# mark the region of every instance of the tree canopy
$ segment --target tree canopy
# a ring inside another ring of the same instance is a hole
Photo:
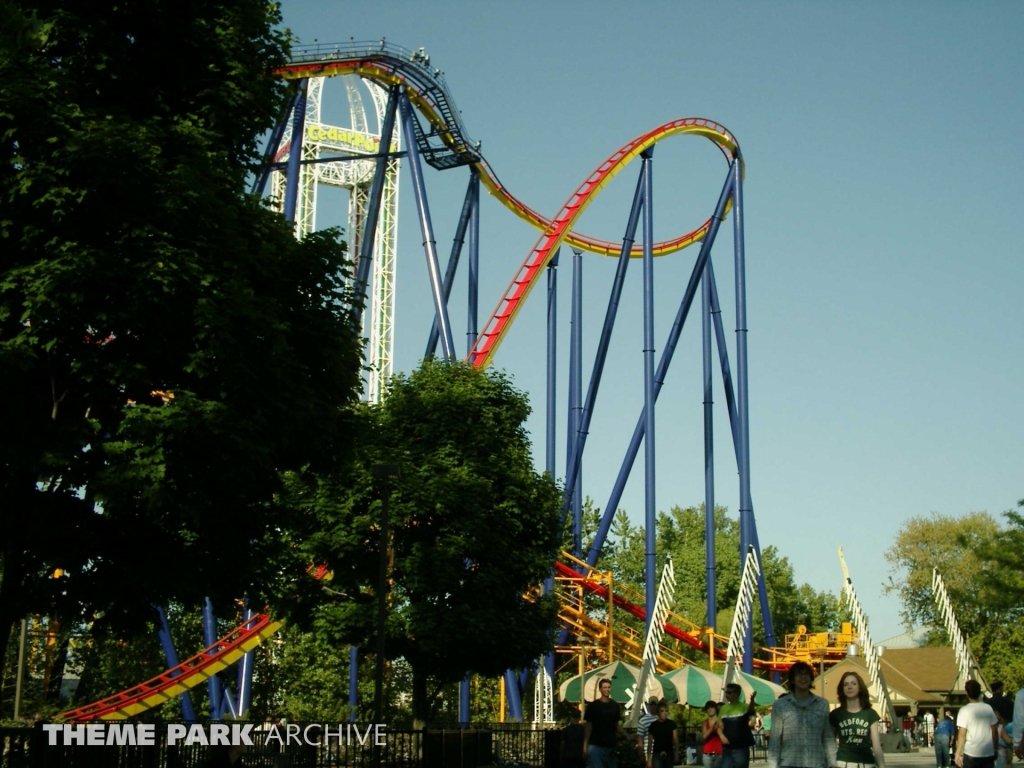
[[[223,607],[247,592],[263,604],[289,576],[271,565],[280,546],[273,502],[282,470],[337,461],[349,444],[346,407],[358,393],[360,352],[346,285],[347,256],[338,231],[322,232],[297,243],[281,217],[245,192],[246,178],[258,160],[258,140],[280,115],[288,91],[270,72],[288,59],[288,42],[276,6],[260,0],[178,5],[141,0],[107,5],[74,0],[1,1],[0,6],[0,416],[0,491],[5,507],[0,584],[0,652],[13,622],[29,612],[87,617],[101,626],[137,626],[153,602],[175,599],[191,605],[207,593]]]
[[[552,479],[534,470],[524,424],[530,409],[526,398],[499,372],[482,372],[470,366],[428,361],[408,376],[398,375],[390,383],[385,401],[365,409],[355,465],[341,475],[294,476],[284,503],[302,510],[319,527],[309,537],[310,560],[329,563],[332,571],[329,598],[317,611],[320,624],[333,626],[338,641],[374,647],[381,485],[372,478],[375,464],[399,464],[402,476],[390,481],[391,607],[387,627],[388,658],[403,657],[413,668],[413,717],[428,721],[433,698],[443,684],[460,680],[467,671],[493,677],[507,669],[527,666],[550,646],[556,610],[550,598],[522,596],[548,576],[558,543],[557,530],[561,496]]]
[[[657,519],[656,551],[659,568],[667,555],[672,555],[676,584],[673,611],[699,625],[705,625],[707,613],[707,586],[704,509],[702,505],[687,507],[672,506],[667,512],[660,512]],[[792,564],[771,545],[762,550],[762,562],[777,644],[783,644],[786,634],[795,633],[801,624],[812,632],[836,631],[848,616],[840,606],[838,597],[829,591],[818,591],[807,584],[796,585]],[[722,507],[715,507],[715,528],[717,633],[727,634],[730,629],[740,582],[739,523]],[[642,527],[633,524],[624,510],[619,510],[614,521],[609,541],[603,549],[596,567],[612,570],[617,580],[642,593],[644,586],[644,533]],[[587,545],[596,529],[600,511],[587,503],[584,516]],[[759,607],[755,607],[754,634],[756,642],[763,644],[766,640]]]
[[[943,621],[937,610],[931,586],[933,568],[940,572],[959,624],[988,679],[1003,679],[1009,689],[1024,685],[1024,558],[1024,520],[1017,511],[1008,511],[1005,526],[987,512],[973,512],[958,516],[936,514],[913,517],[904,523],[886,554],[893,570],[885,591],[898,594],[902,605],[901,615],[907,628],[922,625],[931,627],[929,643],[948,643]]]

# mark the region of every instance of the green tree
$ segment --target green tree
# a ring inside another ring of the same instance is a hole
[[[1017,614],[1024,613],[1024,515],[1014,510],[1008,510],[1004,514],[1009,524],[997,531],[991,540],[980,544],[977,555],[980,560],[993,566],[983,568],[980,575],[992,604],[995,608]],[[1020,500],[1017,508],[1024,508],[1024,500]],[[968,547],[971,543],[967,541],[963,544]]]
[[[932,573],[935,568],[941,574],[962,630],[971,636],[991,618],[988,605],[993,595],[984,595],[980,575],[984,563],[980,552],[993,544],[999,532],[999,523],[986,512],[973,512],[959,517],[936,514],[912,517],[903,523],[885,556],[891,567],[891,574],[884,592],[897,594],[902,604],[900,615],[908,629],[920,625],[944,626],[932,593]]]
[[[682,507],[674,506],[667,512],[658,513],[656,551],[659,565],[669,553],[673,559],[676,581],[673,611],[699,625],[707,623],[707,571],[705,553],[705,523],[703,506]],[[817,592],[809,584],[797,585],[789,559],[781,555],[773,545],[762,550],[762,565],[772,613],[776,643],[782,645],[786,633],[794,633],[801,624],[811,631],[832,631],[838,629],[842,617],[836,596],[830,592]],[[730,629],[740,582],[739,522],[727,515],[725,508],[715,507],[715,553],[717,632],[727,634]],[[642,527],[633,525],[625,511],[619,510],[612,529],[613,548],[599,560],[598,567],[612,570],[616,578],[642,593],[644,586],[644,533]],[[765,643],[763,622],[757,607],[754,620],[755,642]]]
[[[340,640],[372,649],[375,633],[380,507],[379,488],[371,476],[374,464],[400,464],[402,477],[391,481],[390,511],[392,560],[387,645],[388,658],[404,657],[412,668],[413,718],[429,721],[438,692],[468,672],[494,677],[506,669],[525,666],[550,647],[556,607],[550,598],[523,599],[523,593],[547,577],[557,548],[561,493],[551,479],[534,471],[524,425],[529,409],[526,398],[500,373],[486,373],[464,365],[427,361],[409,376],[395,376],[383,404],[366,407],[355,467],[340,476],[295,476],[284,504],[308,511],[321,530],[311,537],[310,558],[331,564],[333,601],[323,607],[325,622],[333,622]]]
[[[30,611],[125,627],[143,627],[151,602],[174,600],[192,606],[206,593],[222,606],[247,591],[261,605],[294,577],[275,564],[283,538],[272,502],[282,470],[337,461],[349,443],[345,408],[358,391],[359,348],[345,287],[346,253],[336,231],[297,241],[279,217],[245,192],[246,179],[258,158],[258,139],[280,114],[288,93],[270,72],[287,59],[287,39],[276,6],[261,0],[225,0],[185,6],[142,0],[103,5],[79,0],[0,0],[0,424],[0,490],[5,512],[0,558],[0,659],[14,623]]]
[[[1010,689],[1024,685],[1024,579],[1021,574],[1024,563],[1024,520],[1018,512],[1008,511],[1006,515],[1009,525],[1003,526],[987,512],[972,512],[959,517],[936,514],[914,517],[904,523],[886,555],[893,571],[885,591],[898,594],[902,604],[901,615],[908,628],[922,624],[934,627],[928,642],[935,644],[948,644],[943,622],[937,611],[931,587],[933,567],[940,572],[962,632],[968,637],[972,650],[988,680],[1002,679]]]

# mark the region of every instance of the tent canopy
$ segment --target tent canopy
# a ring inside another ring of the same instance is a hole
[[[592,702],[600,697],[597,688],[600,679],[609,678],[612,684],[611,699],[624,704],[630,700],[626,690],[636,685],[640,675],[640,668],[621,661],[615,661],[611,663],[586,672],[582,676],[583,700]],[[648,689],[648,697],[664,698],[669,701],[676,701],[676,692],[671,683],[665,683],[661,677],[656,675],[650,682]],[[564,701],[580,702],[581,676],[577,675],[559,685],[559,696]]]

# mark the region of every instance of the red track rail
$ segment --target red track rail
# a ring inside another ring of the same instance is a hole
[[[108,720],[121,720],[142,712],[182,693],[232,664],[278,630],[282,625],[264,614],[256,614],[223,638],[193,657],[144,683],[102,700],[59,715],[66,722],[82,722],[99,719]]]
[[[608,588],[601,584],[586,578],[561,561],[555,561],[556,576],[579,583],[584,589],[606,600],[609,596]],[[664,629],[668,635],[685,643],[691,647],[707,654],[709,650],[707,644],[691,634],[666,621]],[[611,598],[614,605],[641,620],[646,621],[646,613],[645,609],[612,592]],[[715,648],[715,657],[724,659],[726,654],[723,649]]]

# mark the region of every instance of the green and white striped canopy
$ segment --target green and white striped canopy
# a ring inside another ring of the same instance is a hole
[[[593,701],[600,697],[597,688],[600,679],[609,678],[612,684],[611,698],[620,703],[625,704],[630,700],[626,690],[636,685],[640,672],[639,668],[621,661],[615,661],[610,664],[585,672],[582,676],[583,697],[585,701]],[[656,675],[648,687],[648,697],[664,698],[668,701],[676,701],[676,692],[670,683],[665,683],[662,677]],[[559,696],[563,701],[580,702],[581,675],[577,675],[559,685]]]

